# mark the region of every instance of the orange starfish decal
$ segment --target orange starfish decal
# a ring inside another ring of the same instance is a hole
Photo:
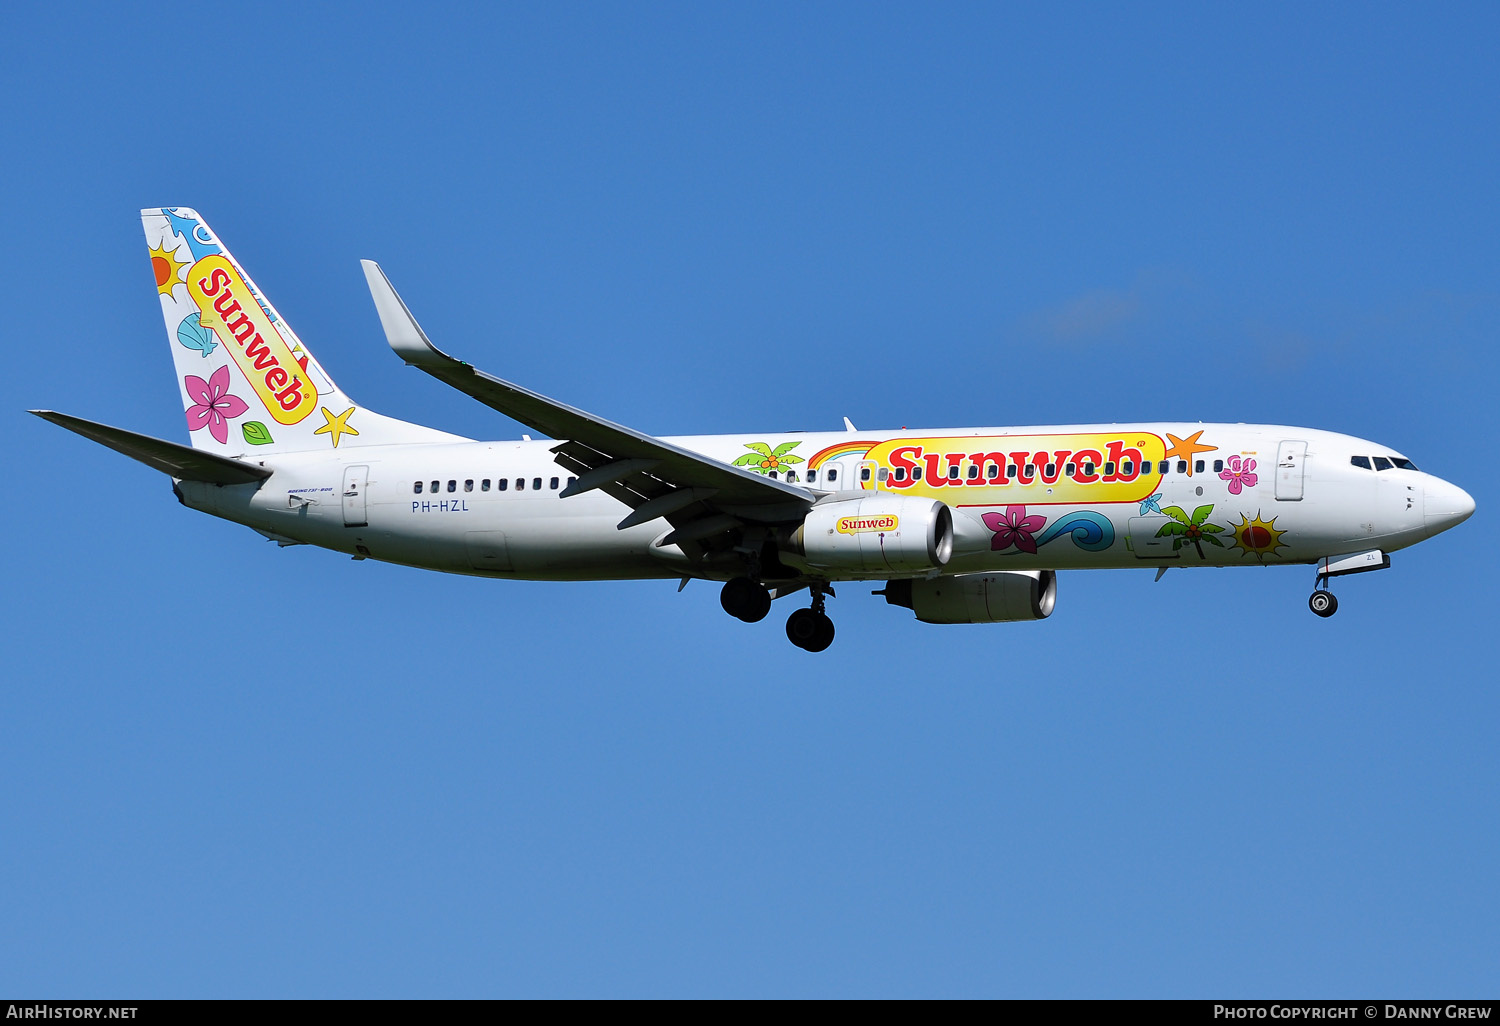
[[[1186,473],[1190,477],[1194,474],[1194,456],[1199,453],[1213,451],[1217,451],[1217,446],[1198,444],[1204,430],[1200,430],[1184,439],[1167,432],[1166,437],[1171,444],[1164,454],[1167,459],[1176,458],[1186,462]]]

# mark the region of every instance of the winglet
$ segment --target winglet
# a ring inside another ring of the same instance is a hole
[[[434,356],[447,358],[427,337],[376,262],[366,259],[361,262],[378,315],[390,346],[406,363],[420,366],[431,361]]]

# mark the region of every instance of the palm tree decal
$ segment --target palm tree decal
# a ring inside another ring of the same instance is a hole
[[[1157,532],[1157,537],[1173,536],[1173,551],[1178,550],[1185,544],[1191,541],[1201,559],[1205,557],[1201,544],[1205,541],[1223,549],[1223,542],[1214,535],[1223,532],[1223,527],[1206,522],[1213,509],[1212,503],[1195,508],[1190,518],[1181,506],[1172,505],[1161,511],[1173,521],[1163,525]]]
[[[745,443],[746,448],[752,450],[733,461],[732,465],[748,468],[764,475],[774,471],[785,469],[788,465],[805,462],[802,457],[789,453],[800,444],[800,440],[780,444],[773,449],[768,444],[759,442]]]

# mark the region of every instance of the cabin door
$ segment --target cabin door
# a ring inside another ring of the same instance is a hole
[[[345,468],[342,495],[342,508],[345,527],[367,527],[366,496],[368,477],[368,466],[351,466]]]
[[[1285,440],[1280,443],[1278,451],[1275,490],[1275,499],[1286,501],[1299,501],[1303,498],[1304,488],[1304,469],[1306,457],[1307,442],[1298,440]]]

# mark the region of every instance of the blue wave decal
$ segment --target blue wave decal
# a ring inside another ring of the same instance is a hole
[[[167,216],[173,234],[184,237],[188,243],[194,263],[205,255],[221,253],[221,249],[211,238],[199,237],[198,232],[205,229],[197,220],[176,215],[177,208],[162,208],[163,214]]]
[[[1044,545],[1066,533],[1072,533],[1074,544],[1087,551],[1096,552],[1109,548],[1115,541],[1115,533],[1111,521],[1103,515],[1092,511],[1075,511],[1060,518],[1047,527],[1036,539],[1037,546]]]

